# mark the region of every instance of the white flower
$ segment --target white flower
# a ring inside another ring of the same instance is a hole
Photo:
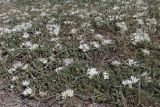
[[[47,30],[49,30],[51,34],[53,34],[57,36],[59,35],[60,29],[60,25],[56,24],[51,25],[53,24],[47,24],[46,26]]]
[[[123,32],[128,30],[127,26],[125,22],[119,22],[115,24],[117,25],[116,26],[120,28],[122,30],[120,31],[124,31]]]
[[[104,79],[109,79],[109,73],[106,72],[106,70],[103,74]]]
[[[103,19],[99,16],[95,18],[95,21],[99,22],[103,20]]]
[[[37,31],[33,34],[37,35],[41,34],[41,31]]]
[[[39,61],[43,63],[43,64],[47,64],[48,60],[45,58],[39,58]]]
[[[84,52],[89,51],[87,50],[91,50],[90,49],[89,45],[85,44],[80,44],[79,49],[80,49]]]
[[[32,94],[32,89],[28,87],[23,91],[23,95],[26,96],[27,96]]]
[[[146,78],[146,82],[152,82],[152,77],[148,76]]]
[[[43,12],[39,15],[42,16],[47,16],[47,13]]]
[[[24,64],[26,65],[22,66],[22,70],[26,70],[29,66],[29,64]]]
[[[137,62],[132,59],[128,59],[128,65],[131,66],[136,64]]]
[[[121,64],[119,61],[115,60],[116,61],[112,61],[112,65],[116,65],[117,66]]]
[[[138,18],[143,16],[146,15],[146,11],[142,11],[144,12],[136,12],[135,16],[134,14],[133,17],[134,18]]]
[[[86,17],[82,14],[78,15],[81,19],[84,19]]]
[[[94,41],[90,43],[92,44],[90,45],[92,45],[96,48],[99,48],[100,46],[98,42]]]
[[[67,98],[68,97],[73,97],[74,93],[74,90],[70,89],[69,89],[65,90],[65,91],[61,93],[63,99]]]
[[[93,37],[98,40],[103,40],[103,35],[99,34],[97,34]]]
[[[136,0],[136,4],[139,5],[140,5],[144,4],[144,0]]]
[[[32,22],[27,22],[29,23],[23,23],[19,25],[17,25],[11,30],[14,32],[25,30],[26,30],[32,27]]]
[[[13,31],[11,30],[10,29],[5,27],[6,28],[1,28],[0,26],[0,33],[1,31],[0,35],[1,35],[5,33],[11,33]]]
[[[142,76],[147,76],[148,75],[147,72],[145,72],[140,75]]]
[[[53,25],[54,27],[53,31],[56,36],[58,36],[60,31],[60,25],[56,24]]]
[[[142,19],[136,19],[136,20],[139,25],[143,25],[144,23]]]
[[[115,6],[114,5],[113,10],[117,10],[121,8],[117,6]]]
[[[150,51],[146,49],[142,49],[142,51],[145,55],[149,55],[150,53]]]
[[[132,84],[132,81],[130,80],[123,80],[122,83],[124,85],[128,85]]]
[[[33,50],[39,47],[38,46],[37,44],[32,44],[32,42],[28,41],[26,42],[21,44],[20,47],[24,46],[30,49],[31,50]]]
[[[52,31],[54,26],[51,24],[47,24],[46,26],[47,30]]]
[[[63,61],[65,65],[66,66],[67,66],[73,63],[75,61],[72,59],[67,58]]]
[[[55,55],[54,54],[49,57],[49,58],[51,61],[55,61],[56,59],[55,60]]]
[[[70,14],[73,15],[79,13],[81,11],[78,9],[76,10],[72,10]]]
[[[10,48],[12,49],[8,49],[8,51],[13,52],[15,51],[15,48]]]
[[[21,48],[22,46],[31,47],[32,46],[32,42],[31,41],[27,41],[21,44]]]
[[[98,74],[98,70],[97,72],[96,68],[91,68],[87,70],[87,74],[88,74],[90,79],[94,76]]]
[[[71,25],[75,23],[72,21],[64,21],[64,24],[71,24]]]
[[[26,32],[25,32],[22,37],[25,38],[29,38],[29,34]]]
[[[62,49],[62,45],[58,43],[55,45],[55,48],[61,50]]]
[[[52,41],[56,42],[60,39],[57,37],[55,38],[51,38],[50,42],[51,41]]]
[[[23,86],[27,86],[31,83],[30,82],[25,80],[25,81],[22,82]]]
[[[71,29],[70,33],[72,34],[76,34],[78,30],[76,29]]]
[[[131,79],[132,83],[137,83],[139,80],[137,77],[131,76]]]
[[[14,85],[11,85],[10,88],[11,91],[14,87]]]
[[[64,67],[59,67],[54,70],[57,72],[58,72],[64,69]]]
[[[40,90],[39,94],[42,98],[44,96],[47,95],[47,92],[41,91]]]
[[[13,68],[17,69],[18,68],[23,66],[23,63],[19,61],[18,60],[15,64],[14,62]]]
[[[154,18],[150,19],[146,19],[146,20],[147,23],[145,24],[150,25],[156,25],[157,23],[156,19]]]
[[[13,76],[11,80],[11,81],[15,81],[19,78],[17,76]]]
[[[12,68],[8,70],[8,72],[9,74],[13,74],[14,71],[16,71],[16,68]]]
[[[123,82],[122,80],[122,84],[125,86],[128,85],[131,89],[132,87],[132,81],[130,80],[125,80]]]
[[[113,44],[113,40],[107,39],[108,40],[104,39],[102,41],[102,45],[106,45]]]
[[[136,77],[132,76],[131,75],[131,79],[123,80],[122,83],[123,85],[127,85],[131,88],[132,88],[132,84],[137,83],[140,79]]]
[[[28,49],[33,50],[34,50],[38,48],[38,45],[36,44],[34,44]]]
[[[139,42],[147,41],[150,42],[151,41],[149,36],[148,35],[148,34],[143,32],[139,29],[135,34],[134,32],[131,36],[131,40],[134,41],[131,43],[135,44]]]
[[[19,68],[23,66],[23,63],[19,61],[18,61],[14,63],[12,68],[8,70],[9,75],[10,74],[14,74],[12,73],[18,69],[16,68]]]
[[[94,33],[96,31],[94,29],[90,29],[88,30],[92,32],[90,33]]]

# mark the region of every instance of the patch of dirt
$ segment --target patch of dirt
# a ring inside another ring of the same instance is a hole
[[[0,81],[0,107],[111,107],[110,105],[104,103],[98,104],[92,102],[86,101],[84,101],[76,97],[73,97],[66,100],[65,104],[58,104],[53,102],[55,102],[54,99],[50,99],[44,102],[41,102],[33,99],[23,98],[20,96],[20,93],[15,93],[14,91],[12,92],[5,91],[4,87],[3,87],[5,83],[3,81],[3,84],[1,79]],[[115,106],[111,106],[113,107]]]
[[[0,107],[26,107],[22,105],[22,103],[21,99],[14,94],[12,93],[8,93],[3,90],[0,90]]]
[[[4,84],[4,80],[0,80],[0,107],[24,107],[26,106],[22,106],[22,102],[20,98],[15,95],[14,93],[5,91],[4,86],[5,82]]]
[[[10,91],[9,93],[7,89],[7,91],[5,91],[4,87],[3,87],[5,83],[1,81],[0,82],[0,107],[46,107],[43,105],[44,106],[39,106],[40,103],[34,100],[24,99],[23,100],[19,93],[15,93],[14,91],[12,92]]]

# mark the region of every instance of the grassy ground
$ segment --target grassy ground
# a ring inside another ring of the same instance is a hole
[[[7,3],[11,6],[1,9],[0,28],[0,78],[3,84],[3,89],[13,92],[18,92],[23,99],[33,99],[41,103],[45,103],[47,107],[53,104],[72,107],[83,107],[90,105],[91,107],[97,104],[108,107],[109,105],[115,107],[153,107],[160,104],[160,11],[160,2],[157,0],[137,0],[139,1],[131,0],[126,1],[124,0],[74,0],[40,0],[14,0]],[[47,103],[46,102],[52,99],[51,103]],[[65,91],[70,89],[70,91]]]

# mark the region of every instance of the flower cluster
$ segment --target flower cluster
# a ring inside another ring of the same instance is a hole
[[[74,90],[70,89],[69,89],[65,90],[65,91],[61,93],[63,99],[66,99],[68,97],[73,97],[74,93]]]
[[[131,88],[132,88],[132,84],[133,84],[137,83],[140,79],[136,77],[132,76],[130,77],[132,78],[125,80],[124,81],[123,79],[122,84],[126,86],[127,85]]]

